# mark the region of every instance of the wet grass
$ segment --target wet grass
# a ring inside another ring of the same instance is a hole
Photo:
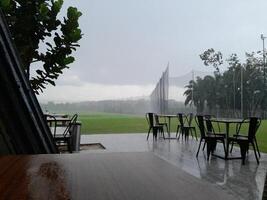
[[[79,115],[79,119],[82,123],[82,134],[101,134],[106,133],[104,134],[113,133],[143,133],[147,131],[147,123],[144,117],[142,116],[129,115],[100,113],[93,113],[91,114],[85,114]]]

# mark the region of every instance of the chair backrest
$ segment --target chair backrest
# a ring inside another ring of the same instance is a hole
[[[213,133],[214,131],[214,129],[211,121],[210,118],[207,118],[205,117],[207,131]]]
[[[68,133],[71,137],[72,128],[73,130],[73,125],[76,123],[78,116],[77,114],[74,114],[71,119],[68,125],[64,131],[63,135],[64,137],[68,136]]]
[[[153,127],[154,123],[154,113],[146,113],[146,119],[149,126],[149,127]]]
[[[249,125],[248,134],[248,138],[249,140],[253,140],[255,137],[257,131],[261,123],[261,119],[256,117],[250,117],[249,120]]]
[[[199,128],[201,136],[201,138],[204,138],[206,136],[205,131],[204,118],[205,117],[201,115],[197,115],[195,118],[196,123]]]
[[[193,113],[189,113],[187,116],[188,125],[191,126],[194,116]]]
[[[56,133],[57,124],[57,120],[56,120],[55,116],[47,114],[44,114],[44,118],[48,125],[50,129],[50,130],[54,137],[55,137]]]
[[[216,116],[209,114],[208,114],[204,115],[204,116],[206,123],[206,127],[208,132],[215,133],[214,125],[213,124],[210,119]],[[214,123],[218,125],[216,126],[219,132],[221,132],[221,130],[219,122],[216,122],[218,123]]]
[[[178,113],[177,116],[178,114],[178,119],[181,127],[183,128],[184,126],[183,113]]]
[[[204,117],[206,119],[210,119],[215,116],[212,115],[210,114],[205,114]]]
[[[159,116],[156,114],[154,114],[155,122],[156,125],[159,125]]]

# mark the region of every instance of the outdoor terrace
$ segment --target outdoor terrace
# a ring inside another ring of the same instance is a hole
[[[248,200],[252,199],[254,200],[261,199],[264,185],[267,165],[267,155],[263,153],[262,154],[259,165],[257,165],[253,152],[250,152],[245,165],[242,165],[240,159],[226,161],[216,157],[211,157],[210,161],[206,161],[206,151],[201,151],[197,159],[196,157],[196,153],[199,142],[191,138],[186,142],[182,140],[178,141],[173,139],[169,140],[158,139],[157,141],[153,141],[151,136],[147,142],[146,138],[146,134],[107,134],[101,135],[82,135],[81,143],[100,143],[106,148],[103,150],[96,150],[82,151],[81,154],[92,153],[132,152],[151,152],[158,157],[166,161],[177,168],[194,177],[200,180],[204,183],[208,183],[231,195],[236,199]],[[223,154],[222,145],[218,143],[216,152]],[[234,148],[232,154],[235,155],[240,156],[239,148]],[[201,192],[199,191],[191,191],[194,192]]]

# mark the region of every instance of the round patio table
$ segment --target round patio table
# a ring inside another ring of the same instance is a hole
[[[226,142],[226,153],[224,157],[218,155],[214,155],[216,156],[224,159],[236,159],[238,158],[234,157],[229,158],[229,149],[227,143],[228,145],[229,131],[230,124],[237,124],[246,123],[250,122],[247,120],[232,118],[210,118],[212,119],[208,119],[212,122],[222,123],[225,124],[226,136],[225,138]]]

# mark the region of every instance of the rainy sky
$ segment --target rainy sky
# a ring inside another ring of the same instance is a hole
[[[63,14],[68,6],[76,6],[83,14],[80,20],[80,26],[84,35],[80,42],[81,46],[74,55],[76,60],[56,82],[57,87],[49,87],[38,97],[41,102],[51,101],[62,102],[75,102],[91,100],[116,99],[126,99],[132,97],[149,96],[169,61],[170,76],[175,77],[190,73],[193,70],[204,71],[212,71],[212,68],[204,66],[199,58],[199,54],[209,48],[213,48],[222,52],[225,58],[232,53],[236,53],[242,58],[246,52],[262,50],[262,41],[259,34],[267,34],[267,0],[222,0],[141,0],[65,0]],[[171,93],[179,100],[183,99],[182,95],[183,88],[177,88],[177,94],[174,88]]]

